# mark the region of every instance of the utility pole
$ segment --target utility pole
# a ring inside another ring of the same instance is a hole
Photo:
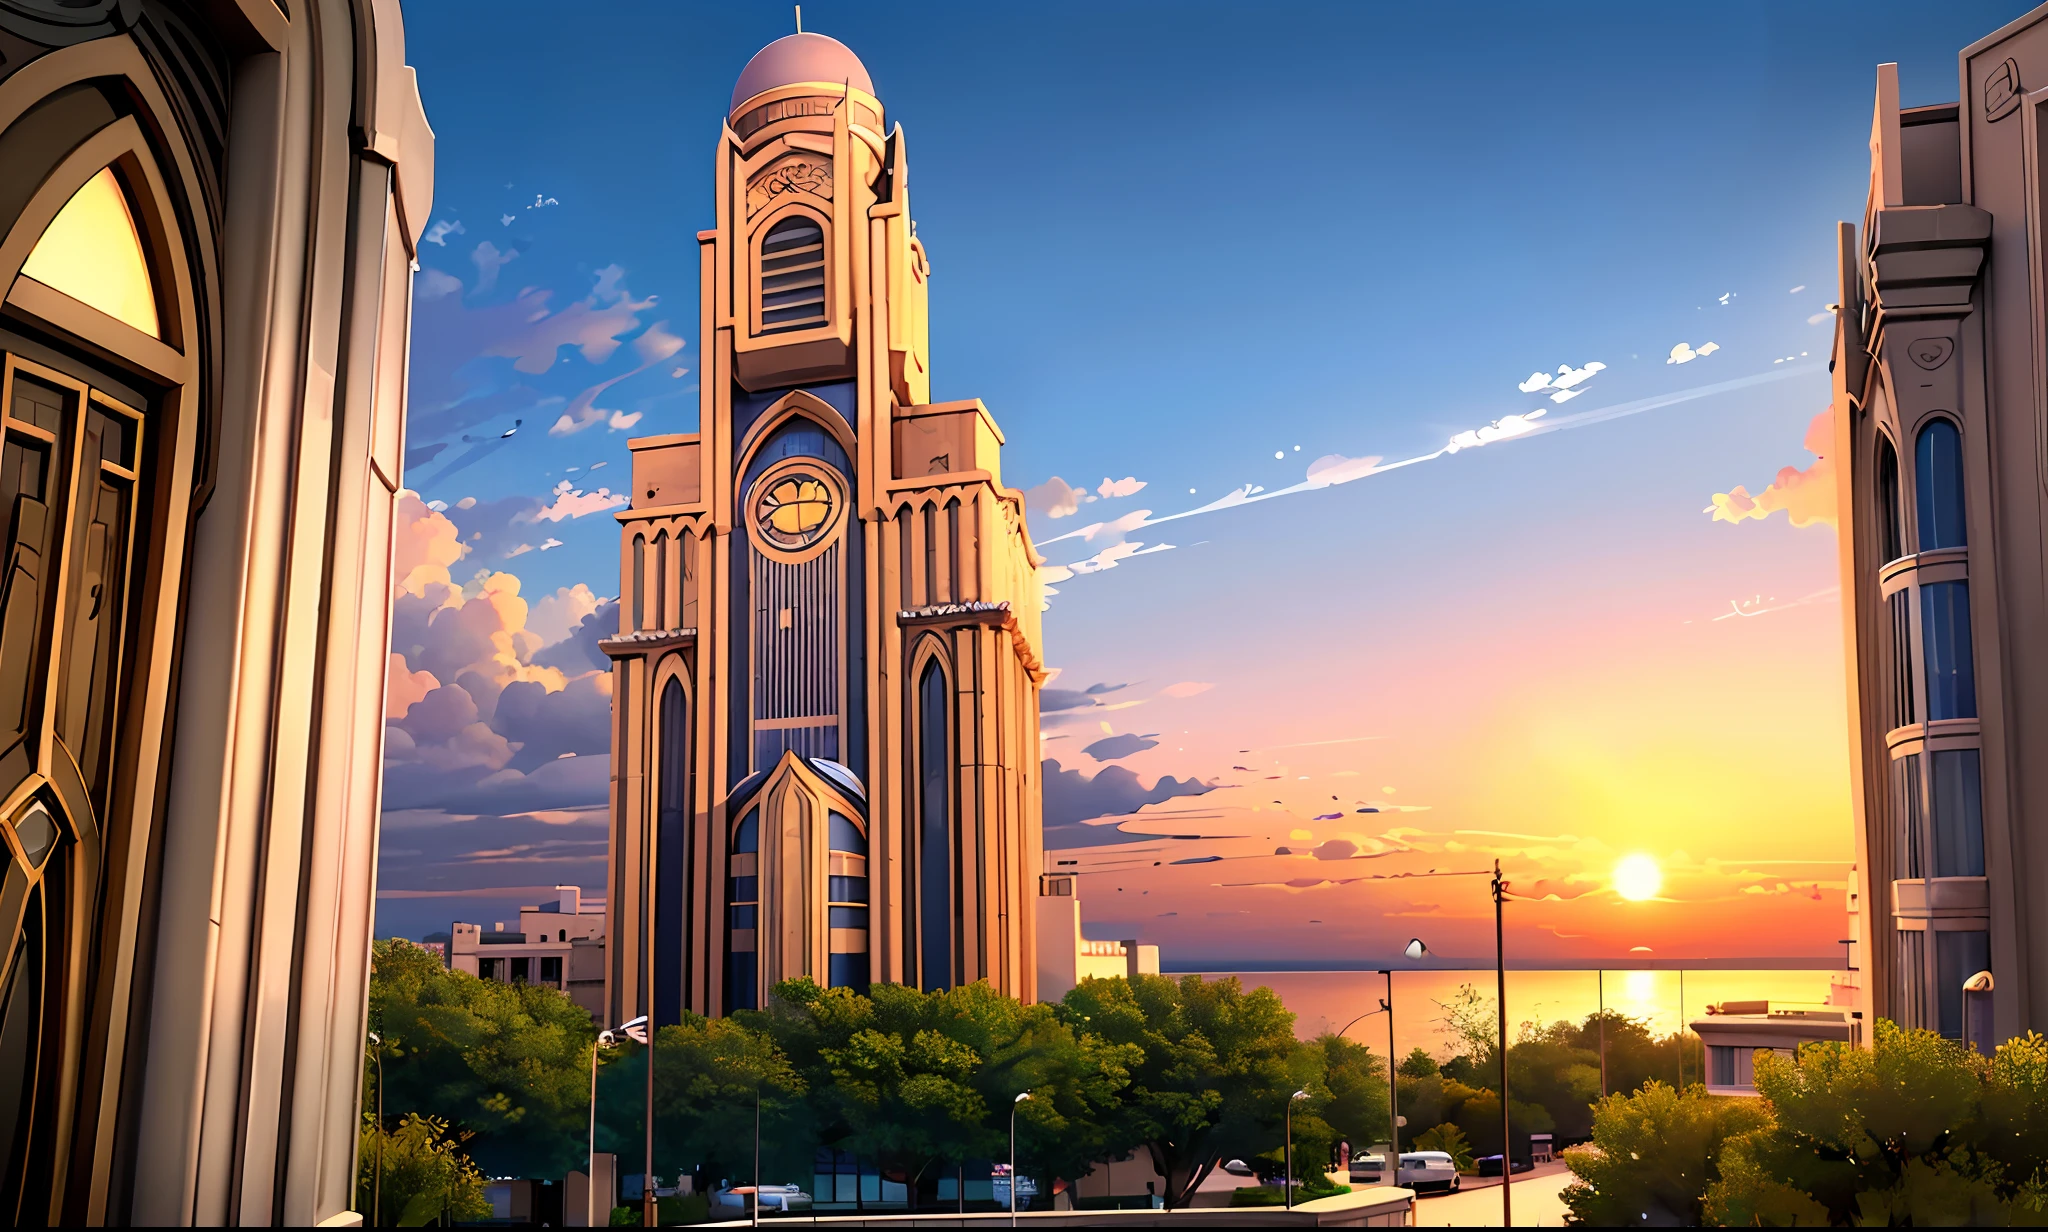
[[[1496,910],[1497,992],[1501,1110],[1503,1135],[1502,1170],[1502,1207],[1504,1228],[1512,1228],[1511,1195],[1512,1161],[1510,1126],[1508,1072],[1508,1035],[1505,993],[1504,940],[1504,900],[1506,883],[1502,880],[1500,862],[1496,858],[1491,886]]]

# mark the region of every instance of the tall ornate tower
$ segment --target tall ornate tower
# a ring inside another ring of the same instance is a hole
[[[622,521],[620,633],[604,643],[614,663],[613,835],[609,884],[611,1013],[673,1022],[684,1008],[713,1015],[763,1004],[773,983],[796,975],[851,988],[882,980],[938,989],[981,979],[1027,1000],[1035,994],[1035,898],[1041,839],[1037,743],[1041,600],[1020,494],[1000,481],[1001,433],[980,401],[930,402],[927,316],[929,261],[909,219],[906,149],[855,54],[832,38],[800,33],[771,42],[742,71],[716,150],[716,228],[701,232],[701,432],[633,440],[633,500]]]

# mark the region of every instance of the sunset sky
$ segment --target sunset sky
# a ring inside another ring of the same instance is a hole
[[[934,399],[982,397],[1007,433],[1004,479],[1023,489],[1053,591],[1046,620],[1047,845],[1080,862],[1090,934],[1160,943],[1170,967],[1377,965],[1418,934],[1446,959],[1492,955],[1484,878],[1412,876],[1505,866],[1514,893],[1508,949],[1525,965],[1644,958],[1830,957],[1839,953],[1851,837],[1831,478],[1808,430],[1827,402],[1835,220],[1861,217],[1875,64],[1896,59],[1906,106],[1956,98],[1956,50],[2025,10],[2014,3],[1652,6],[805,5],[805,25],[857,51],[907,140],[919,234],[931,250]],[[558,881],[603,890],[608,679],[593,640],[616,627],[617,522],[630,436],[697,430],[696,230],[711,223],[711,153],[731,84],[753,50],[790,29],[786,5],[623,4],[570,24],[550,5],[440,3],[408,10],[408,48],[437,138],[436,207],[418,275],[405,517],[402,527],[378,932],[418,936],[460,920],[501,921]],[[1622,898],[1612,874],[1627,855],[1648,856],[1663,876],[1643,902]]]

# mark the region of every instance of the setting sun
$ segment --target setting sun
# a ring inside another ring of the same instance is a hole
[[[1644,901],[1657,895],[1662,887],[1663,874],[1656,860],[1647,854],[1638,853],[1626,856],[1616,864],[1613,875],[1613,887],[1623,899],[1631,901]]]

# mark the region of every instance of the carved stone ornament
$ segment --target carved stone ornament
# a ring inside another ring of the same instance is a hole
[[[2013,112],[2018,106],[2024,92],[2021,86],[2018,66],[2013,59],[2008,58],[1987,75],[1984,81],[1984,109],[1987,122],[1997,122]]]
[[[1907,344],[1907,354],[1917,366],[1930,371],[1938,369],[1946,363],[1953,352],[1954,344],[1952,339],[1945,337],[1930,337],[1915,340]]]
[[[748,212],[750,217],[792,193],[803,193],[825,201],[832,199],[832,169],[830,160],[814,155],[796,154],[779,160],[755,178],[748,186]]]

